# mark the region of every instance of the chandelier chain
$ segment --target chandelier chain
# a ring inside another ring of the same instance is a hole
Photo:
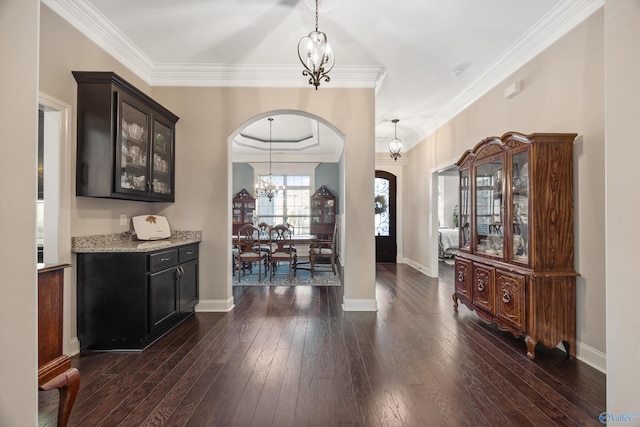
[[[269,135],[269,144],[270,142],[269,149],[269,174],[271,178],[272,172],[272,126],[273,118],[269,118],[268,117],[270,130]]]
[[[318,4],[318,0],[316,0],[315,9],[315,30],[317,33],[318,29],[318,11],[319,13]]]

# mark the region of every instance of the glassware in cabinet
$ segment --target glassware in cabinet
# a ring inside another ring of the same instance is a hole
[[[511,254],[512,261],[525,264],[528,264],[529,258],[529,195],[529,151],[522,151],[511,156],[512,172],[511,182],[512,186],[512,193],[511,214],[513,226],[513,238]]]
[[[172,194],[173,190],[173,178],[172,174],[173,168],[173,133],[172,128],[155,119],[153,125],[152,162],[151,166],[153,179],[152,184],[152,191],[157,194],[164,195]]]
[[[477,165],[475,172],[475,229],[475,237],[476,253],[499,257],[503,257],[503,220],[504,216],[503,177],[504,166],[503,158],[501,157],[492,161]]]

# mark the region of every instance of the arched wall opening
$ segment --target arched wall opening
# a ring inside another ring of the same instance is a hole
[[[158,213],[172,218],[172,225],[175,229],[203,231],[200,249],[200,301],[196,311],[230,311],[233,307],[231,262],[233,253],[228,249],[231,233],[232,167],[231,138],[251,122],[277,112],[302,112],[322,120],[343,136],[344,142],[339,190],[343,225],[342,230],[344,274],[343,310],[375,311],[375,243],[373,234],[374,222],[372,209],[375,162],[375,88],[326,88],[317,92],[306,88],[174,87],[154,87],[152,96],[180,117],[176,131],[176,203],[166,206]]]
[[[231,149],[231,162],[230,166],[232,173],[230,182],[232,196],[245,189],[256,198],[254,182],[253,176],[257,176],[259,170],[263,172],[270,169],[264,156],[259,154],[251,160],[247,160],[247,155],[239,156],[234,151],[234,140],[246,129],[255,123],[272,117],[277,122],[279,118],[287,118],[293,116],[301,116],[309,119],[313,127],[317,121],[318,127],[314,137],[317,145],[322,145],[327,138],[332,140],[328,152],[323,149],[321,154],[304,154],[304,149],[294,155],[288,155],[277,150],[273,157],[272,170],[274,175],[287,174],[311,174],[311,194],[321,186],[327,184],[326,177],[316,173],[316,168],[320,169],[323,164],[335,164],[338,175],[327,185],[337,198],[336,222],[338,223],[337,237],[340,265],[344,268],[344,259],[342,255],[344,251],[344,179],[344,134],[330,122],[319,116],[305,111],[287,109],[270,111],[261,113],[248,119],[232,132],[228,139]],[[278,135],[274,134],[274,140],[282,138],[282,134]],[[229,210],[232,211],[232,199],[229,199]],[[335,139],[339,140],[338,144],[333,143]],[[251,173],[251,180],[246,176]],[[243,174],[243,179],[237,179]]]

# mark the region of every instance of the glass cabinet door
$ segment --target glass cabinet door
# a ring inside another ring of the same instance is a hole
[[[244,217],[243,222],[248,223],[252,223],[253,221],[253,217],[255,209],[255,202],[245,202],[244,207]]]
[[[321,217],[323,201],[321,200],[316,199],[312,199],[311,202],[311,223],[314,224],[320,224],[321,222]]]
[[[334,223],[335,221],[334,215],[335,209],[335,201],[333,200],[326,200],[325,202],[324,213],[324,222],[328,224]]]
[[[460,241],[459,246],[461,249],[470,250],[470,205],[471,201],[470,186],[470,176],[469,169],[460,170],[460,181],[459,185],[460,197],[458,209],[458,224],[455,224],[460,228],[459,237]]]
[[[172,129],[157,120],[153,120],[153,158],[151,163],[153,180],[152,191],[157,194],[164,195],[168,195],[172,194],[172,176],[171,171],[173,170],[172,159]]]
[[[501,158],[476,166],[475,205],[475,237],[476,253],[498,257],[503,257],[503,228],[504,208],[503,185],[503,159]]]
[[[241,222],[242,220],[242,202],[235,202],[234,200],[232,210],[232,221],[235,222]]]
[[[148,135],[149,119],[148,114],[124,100],[120,103],[120,134],[119,143],[117,147],[117,155],[119,175],[116,184],[116,188],[126,192],[148,192],[148,179],[147,175],[148,171],[147,155],[148,151]]]
[[[528,230],[528,195],[529,185],[528,162],[528,150],[512,155],[512,175],[511,179],[512,187],[512,205],[511,207],[513,227],[513,246],[511,252],[511,257],[512,261],[528,264],[529,259],[528,254],[529,235]]]

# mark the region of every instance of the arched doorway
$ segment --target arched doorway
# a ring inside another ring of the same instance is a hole
[[[388,172],[384,171],[376,170],[375,175],[375,198],[374,202],[375,208],[375,230],[376,252],[376,262],[396,262],[397,252],[396,211],[396,197],[397,191],[396,176]]]
[[[310,235],[310,198],[321,186],[325,186],[337,199],[335,219],[338,224],[337,239],[339,259],[342,267],[342,242],[344,208],[344,135],[332,124],[319,116],[299,110],[273,110],[251,117],[233,132],[229,140],[231,145],[231,191],[233,197],[244,189],[251,196],[253,223],[264,222],[269,225],[286,224],[292,227],[294,235]],[[280,187],[270,199],[256,191],[256,185],[267,176]]]

